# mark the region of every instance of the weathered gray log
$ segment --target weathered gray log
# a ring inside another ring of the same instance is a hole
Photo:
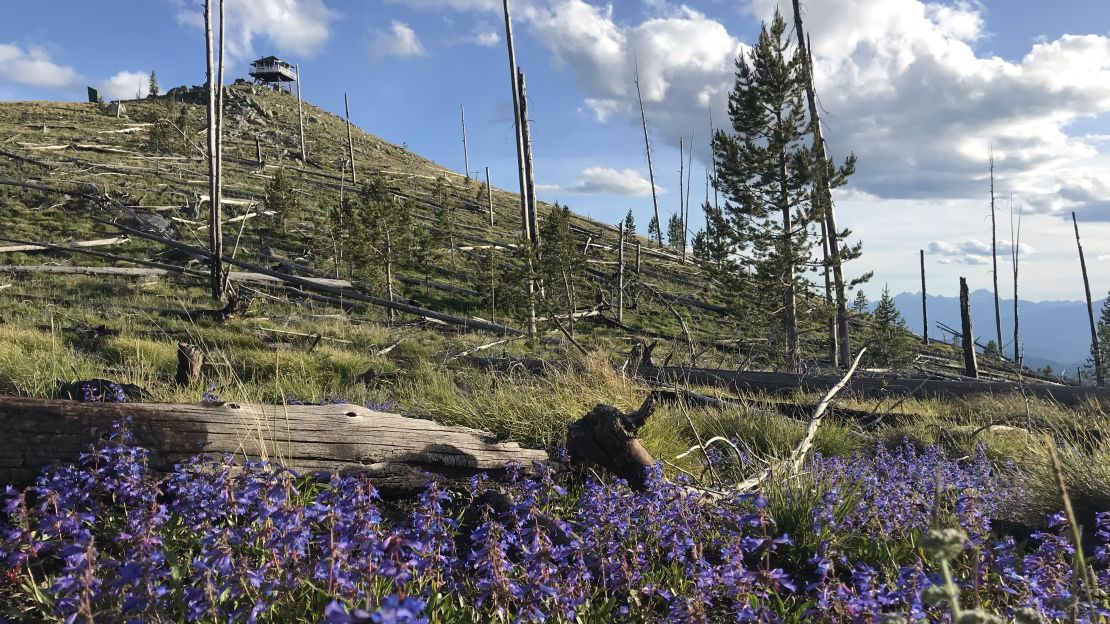
[[[715,369],[641,366],[636,373],[648,381],[679,382],[692,385],[730,388],[735,392],[745,392],[775,394],[788,394],[799,391],[808,392],[826,392],[839,381],[839,377],[826,375],[806,375],[791,373],[738,371]],[[877,377],[854,377],[846,389],[846,394],[868,397],[910,396],[916,398],[943,397],[951,398],[978,395],[1008,395],[1022,392],[1022,384],[1006,382],[936,380],[893,376]],[[1029,395],[1071,406],[1082,405],[1090,400],[1110,406],[1110,389],[1040,384],[1024,384],[1024,389]]]
[[[238,458],[268,458],[300,472],[368,472],[380,490],[403,491],[421,487],[428,480],[427,471],[445,478],[461,478],[481,471],[498,472],[514,461],[526,466],[549,459],[546,452],[521,448],[515,443],[500,443],[490,434],[470,428],[445,426],[432,421],[373,411],[356,405],[278,406],[238,403],[204,404],[93,403],[0,396],[0,433],[6,442],[0,449],[0,483],[28,484],[45,464],[75,461],[80,453],[110,430],[113,423],[130,417],[135,442],[150,451],[150,467],[162,471],[197,453],[231,454]]]
[[[80,248],[108,246],[123,244],[130,242],[129,238],[125,236],[118,236],[116,237],[84,241],[76,241],[67,244],[73,247]],[[49,246],[38,244],[21,244],[10,246],[0,247],[0,253],[29,252],[52,250],[57,248],[54,246]]]

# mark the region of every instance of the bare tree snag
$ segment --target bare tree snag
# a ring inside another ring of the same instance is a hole
[[[649,173],[649,178],[651,186],[655,221],[657,225],[657,244],[662,247],[662,230],[663,226],[659,216],[658,202],[652,160],[652,155],[645,110],[643,103],[640,87],[638,73],[638,63],[637,63],[634,80],[641,116],[645,147]],[[637,272],[639,269],[639,263],[637,260]]]
[[[345,118],[349,152],[349,159],[351,170],[352,184],[358,185],[357,170],[355,163],[355,158],[353,144],[353,137],[351,129],[348,95],[344,92]]]
[[[1020,319],[1019,314],[1019,294],[1018,289],[1019,277],[1020,244],[1021,222],[1021,211],[1019,207],[1018,217],[1015,224],[1013,206],[1013,198],[1011,192],[1010,202],[1011,246],[1011,254],[1014,290],[1013,303],[1014,326],[1013,341],[1014,362],[1020,371],[1022,364],[1022,360],[1019,336]]]
[[[211,271],[211,292],[214,299],[222,299],[224,283],[222,261],[222,238],[221,197],[219,161],[220,156],[219,133],[220,102],[222,86],[219,82],[222,69],[216,70],[213,49],[212,14],[212,0],[205,0],[205,22],[207,77],[207,119],[210,222],[209,243],[212,254]],[[222,61],[222,38],[220,44],[221,63]],[[224,22],[221,18],[220,25],[222,31]],[[223,9],[221,1],[221,14]]]
[[[568,425],[567,432],[567,449],[573,465],[596,465],[604,468],[616,476],[625,480],[633,489],[642,490],[646,483],[646,473],[654,464],[654,460],[635,436],[654,411],[654,396],[650,395],[637,410],[626,414],[612,406],[599,404],[584,417]]]
[[[964,362],[964,375],[975,379],[979,376],[975,350],[968,287],[966,278],[960,277],[960,304],[962,328],[962,343]]]
[[[923,333],[923,344],[928,345],[930,341],[929,336],[928,309],[926,285],[925,264],[925,254],[924,250],[919,250],[920,258],[920,265],[922,292]]]
[[[204,359],[204,353],[200,348],[182,341],[178,346],[177,357],[178,364],[175,379],[176,384],[183,388],[194,388],[200,380]]]
[[[521,95],[519,91],[518,71],[516,61],[509,0],[503,0],[503,4],[510,77],[514,116],[515,137],[518,168],[519,195],[522,218],[522,228],[527,238],[530,231],[528,218],[529,208],[527,197],[527,187],[523,131],[521,120]]]
[[[1003,342],[1001,326],[1001,317],[998,278],[997,239],[997,229],[995,203],[994,168],[994,155],[993,146],[988,151],[990,179],[990,197],[992,248],[992,271],[994,295],[996,333],[998,354],[1001,356],[1003,352]]]
[[[682,224],[681,226],[684,231],[685,227],[684,223],[685,215],[683,191],[685,179],[684,176],[684,139],[680,135],[680,171],[679,169],[680,176],[678,188],[678,197],[680,202],[678,215]],[[685,246],[684,240],[680,249],[681,264],[685,264],[686,261]]]
[[[825,165],[828,159],[828,151],[823,135],[820,113],[816,100],[812,54],[812,50],[805,35],[799,0],[792,0],[796,35],[800,53],[806,60],[806,80],[807,102],[813,129],[814,145],[823,159],[822,166],[816,169],[816,188],[819,195],[826,227],[825,232],[829,245],[836,294],[839,349],[839,366],[846,368],[852,364],[849,321],[847,307],[847,298],[842,266],[842,261],[835,218],[835,212]]]
[[[305,141],[304,124],[303,107],[301,82],[301,75],[298,64],[295,68],[297,76],[297,93],[298,111],[299,133],[301,152],[301,159],[302,163],[307,163],[307,154]]]
[[[635,270],[637,274],[641,274],[641,241],[637,239],[636,242]]]
[[[424,487],[429,472],[448,478],[466,477],[481,471],[502,471],[512,462],[528,465],[549,460],[546,452],[521,448],[515,443],[500,443],[490,434],[470,428],[439,425],[432,421],[373,411],[354,405],[299,406],[295,405],[274,406],[240,403],[196,404],[91,403],[0,396],[0,433],[9,443],[0,450],[0,483],[29,484],[45,464],[74,461],[88,446],[111,431],[112,423],[130,419],[135,442],[150,451],[150,466],[156,470],[171,470],[174,464],[198,453],[230,454],[239,459],[269,459],[301,472],[367,472],[382,491],[402,491]]]
[[[625,248],[625,223],[622,219],[620,223],[618,261],[617,281],[618,299],[618,322],[623,322],[624,302],[625,293],[624,288]]]
[[[1096,321],[1094,312],[1090,287],[1082,244],[1080,238],[1076,215],[1073,210],[1072,216],[1085,291],[1086,301],[1091,333],[1091,351],[1097,386],[1104,386],[1104,373]]]
[[[835,309],[832,280],[831,279],[831,264],[827,232],[827,222],[821,218],[820,225],[823,258],[822,269],[824,282],[825,300],[826,306],[830,309]],[[829,361],[832,365],[836,365],[839,352],[839,340],[837,320],[834,313],[829,319],[828,323],[829,345]],[[709,231],[707,222],[707,232]]]
[[[490,227],[494,227],[494,206],[492,194],[492,188],[490,182],[489,168],[488,165],[485,169],[485,173],[487,196],[489,215],[489,223]]]
[[[464,105],[460,105],[461,128],[462,136],[462,141],[464,156],[464,168],[465,178],[468,184],[470,180],[470,174],[468,156],[467,138],[465,120],[465,109]]]
[[[691,189],[693,146],[694,137],[692,133],[687,156],[686,177],[686,187],[684,208],[684,212],[682,216],[682,263],[685,264],[687,259],[687,255],[689,232],[690,195]],[[680,194],[682,190],[680,187]]]
[[[256,158],[258,165],[259,171],[264,170],[264,163],[262,155],[262,150],[260,140],[257,136],[256,138]]]
[[[524,151],[524,156],[528,227],[528,234],[530,239],[536,246],[539,242],[538,219],[536,200],[533,153],[528,114],[528,104],[526,88],[525,75],[522,71],[518,69],[520,108],[520,125]]]

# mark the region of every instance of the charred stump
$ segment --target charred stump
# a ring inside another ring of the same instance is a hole
[[[204,354],[202,350],[194,345],[182,342],[178,346],[177,357],[178,363],[175,381],[178,386],[185,388],[195,387],[201,377],[202,368],[204,363]]]
[[[596,465],[604,468],[616,476],[626,480],[633,489],[641,490],[645,487],[646,470],[654,465],[654,460],[641,444],[635,434],[643,426],[654,411],[654,398],[650,394],[640,408],[627,414],[612,406],[599,404],[584,417],[568,425],[567,438],[567,449],[573,466]]]

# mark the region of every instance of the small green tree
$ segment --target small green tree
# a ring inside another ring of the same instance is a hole
[[[273,212],[277,225],[277,232],[285,231],[286,220],[293,214],[297,207],[297,197],[290,181],[284,172],[284,169],[279,167],[273,177],[266,186],[264,203],[267,209]]]
[[[451,260],[452,268],[456,265],[456,255],[457,251],[455,242],[458,228],[458,207],[455,198],[451,196],[448,179],[441,175],[436,181],[432,191],[434,204],[433,210],[434,220],[431,230],[431,243],[438,248],[447,247],[448,256]]]
[[[985,356],[997,357],[1001,357],[1001,354],[997,344],[994,339],[990,339],[985,346],[983,352]]]
[[[149,97],[157,97],[160,93],[160,89],[155,70],[152,70],[149,77],[149,82],[148,91]]]
[[[631,237],[635,235],[636,231],[636,226],[632,210],[630,209],[627,213],[624,219],[625,228],[626,232],[626,236]]]
[[[653,240],[658,240],[661,231],[659,222],[657,218],[653,216],[649,222],[648,229],[648,233],[649,237]]]
[[[178,103],[175,98],[170,98],[165,101],[165,107],[155,107],[158,111],[149,128],[145,147],[147,151],[164,154],[169,153],[183,153],[188,150],[186,128],[188,121],[188,114],[187,105]]]
[[[545,286],[545,297],[546,303],[543,307],[548,314],[561,314],[564,310],[569,316],[570,330],[573,336],[573,314],[575,309],[577,285],[582,279],[584,265],[570,227],[570,208],[556,204],[542,224],[540,231],[540,252],[542,259],[538,272]]]
[[[681,249],[685,236],[683,220],[678,214],[673,214],[668,221],[668,228],[666,233],[668,245],[676,249]]]
[[[377,180],[363,186],[358,195],[358,205],[353,215],[352,232],[353,251],[357,260],[355,277],[384,291],[391,302],[395,300],[394,281],[394,272],[411,258],[415,240],[411,201],[395,201],[384,184]],[[390,323],[395,319],[394,310],[389,310]]]
[[[858,290],[851,306],[851,311],[858,315],[866,314],[869,310],[869,301],[863,290]]]
[[[903,367],[911,361],[913,340],[906,329],[904,320],[897,308],[888,287],[884,287],[880,300],[873,313],[873,322],[867,344],[869,361],[874,365],[896,368]]]
[[[1100,360],[1105,371],[1110,364],[1110,294],[1104,301],[1099,314],[1099,318],[1096,325],[1096,333],[1098,337]],[[1093,380],[1095,379],[1094,362],[1094,345],[1091,346],[1091,353],[1084,367],[1087,371],[1087,377]]]

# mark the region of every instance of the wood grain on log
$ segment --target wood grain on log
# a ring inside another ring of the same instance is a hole
[[[431,473],[447,478],[459,478],[483,471],[498,472],[514,461],[528,466],[535,461],[547,461],[547,453],[497,441],[491,434],[469,428],[446,426],[430,421],[377,412],[356,405],[278,406],[239,403],[201,404],[95,403],[0,396],[0,433],[7,442],[0,451],[0,483],[29,484],[45,464],[73,461],[115,423],[129,417],[135,442],[149,450],[151,467],[162,471],[197,453],[231,454],[239,458],[269,459],[301,472],[366,471],[374,478],[376,487],[385,491],[403,491],[421,488]]]

